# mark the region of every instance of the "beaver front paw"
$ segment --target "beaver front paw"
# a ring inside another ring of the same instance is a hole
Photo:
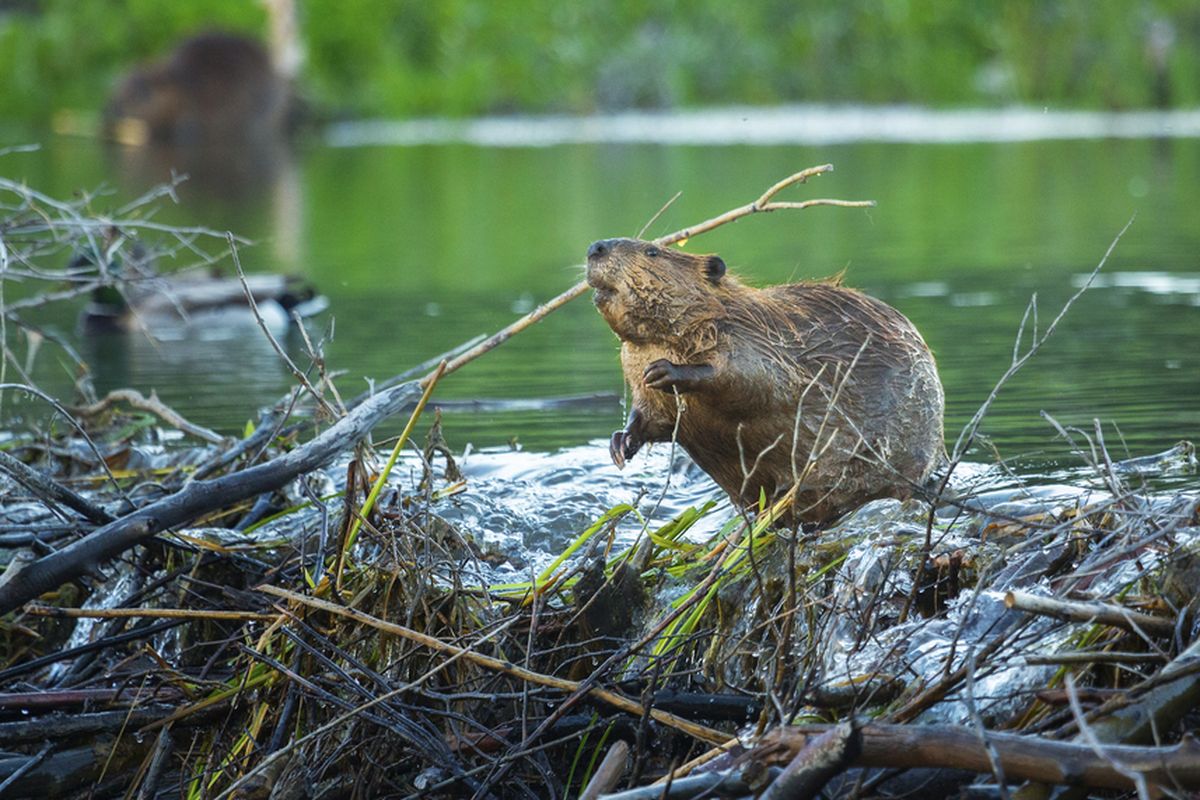
[[[706,364],[690,365],[677,365],[665,359],[658,359],[647,366],[643,373],[643,381],[647,387],[670,393],[674,390],[682,392],[695,391],[702,387],[704,382],[713,376],[714,368]]]
[[[630,430],[618,430],[612,434],[610,441],[610,455],[613,462],[619,469],[623,469],[627,460],[633,457],[641,447],[644,441]]]

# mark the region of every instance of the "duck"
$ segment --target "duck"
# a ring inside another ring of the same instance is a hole
[[[222,274],[218,269],[192,270],[174,274],[160,273],[144,247],[139,243],[130,247],[125,259],[119,251],[108,259],[107,279],[92,292],[88,302],[79,314],[78,329],[84,334],[144,332],[158,339],[210,338],[258,324],[260,318],[272,332],[285,331],[293,319],[309,317],[325,309],[329,303],[313,286],[297,276],[278,274],[250,274],[245,276],[245,287],[239,277]],[[93,254],[80,252],[69,265],[75,270],[86,271],[97,262]],[[249,302],[247,291],[254,301],[254,308]]]

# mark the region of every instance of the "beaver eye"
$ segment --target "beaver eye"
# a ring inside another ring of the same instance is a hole
[[[659,249],[653,246],[649,246],[644,251],[645,255],[652,257],[657,257],[660,253]]]

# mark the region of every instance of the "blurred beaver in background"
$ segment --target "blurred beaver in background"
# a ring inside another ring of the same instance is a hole
[[[277,71],[266,48],[254,39],[229,33],[206,33],[184,40],[167,58],[136,68],[117,87],[104,112],[105,135],[123,144],[138,145],[149,143],[185,146],[261,143],[280,138],[293,130],[303,115],[303,106],[295,94],[291,80]]]
[[[630,238],[596,241],[588,250],[587,281],[595,290],[595,305],[621,341],[622,366],[633,397],[627,427],[613,434],[609,452],[619,468],[646,443],[670,441],[677,427],[677,442],[743,509],[755,509],[763,492],[769,504],[797,485],[794,505],[783,523],[828,523],[872,498],[910,496],[946,460],[943,436],[943,392],[932,354],[911,321],[887,304],[832,282],[812,282],[756,289],[727,274],[724,262],[715,255],[692,255]]]

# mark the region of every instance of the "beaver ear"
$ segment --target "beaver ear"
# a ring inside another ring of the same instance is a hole
[[[709,281],[716,285],[725,274],[726,270],[726,266],[723,260],[719,256],[713,255],[708,257],[705,267],[705,274]]]

